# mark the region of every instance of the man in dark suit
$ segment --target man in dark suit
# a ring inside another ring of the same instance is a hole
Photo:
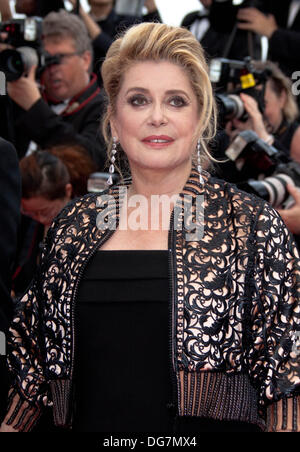
[[[219,1],[213,0],[200,0],[200,3],[205,7],[200,10],[191,12],[185,16],[180,25],[190,30],[203,46],[209,58],[215,58],[224,57],[232,59],[240,60],[250,55],[253,59],[260,59],[261,53],[261,45],[259,36],[237,28],[236,16],[240,6],[233,4],[232,0]],[[260,4],[260,0],[255,0],[256,7]]]
[[[21,186],[18,157],[15,148],[8,142],[0,138],[0,231],[0,330],[0,419],[6,408],[7,392],[8,388],[5,349],[4,339],[8,329],[13,313],[13,304],[10,296],[11,284],[11,273],[17,245],[17,235],[20,216]]]
[[[281,69],[289,76],[300,69],[300,55],[299,51],[300,45],[300,0],[263,0],[261,11],[255,8],[244,8],[239,10],[237,17],[240,22],[238,26],[240,30],[250,30],[268,38],[269,40],[269,59],[278,63]]]

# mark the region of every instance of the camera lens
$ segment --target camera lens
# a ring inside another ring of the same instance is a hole
[[[23,46],[16,49],[7,49],[0,53],[0,70],[4,72],[6,77],[6,81],[13,81],[19,79],[28,69],[34,65],[38,65],[38,56],[36,50],[30,47]]]
[[[272,206],[277,208],[280,207],[289,196],[289,192],[288,192],[286,187],[288,183],[294,185],[294,181],[286,174],[278,174],[275,176],[269,177],[264,179],[260,181],[254,180],[249,180],[248,184],[257,195],[262,198],[269,202]]]
[[[6,49],[0,53],[0,68],[2,72],[4,72],[7,81],[13,81],[19,79],[22,75],[24,71],[24,65],[23,61],[22,56],[17,50],[10,49]]]
[[[216,97],[220,109],[221,115],[221,117],[226,118],[224,119],[228,120],[235,118],[240,119],[244,116],[245,111],[243,102],[239,96],[237,95],[231,94],[227,95],[221,94],[217,94]]]

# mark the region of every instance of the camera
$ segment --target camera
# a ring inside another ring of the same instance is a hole
[[[243,61],[235,60],[231,60],[223,58],[212,59],[209,68],[209,77],[215,88],[215,95],[219,110],[219,119],[221,126],[225,126],[226,122],[235,118],[245,122],[248,118],[248,114],[245,110],[243,102],[240,97],[240,93],[245,93],[251,96],[257,101],[259,110],[263,113],[264,109],[264,101],[265,85],[271,72],[267,69],[262,71],[255,69],[250,57],[246,57]]]
[[[44,69],[48,66],[55,64],[59,64],[62,57],[58,55],[52,56],[47,53],[42,51],[38,52],[33,48],[24,46],[16,49],[6,49],[0,53],[0,69],[5,75],[8,82],[17,80],[23,75],[27,73],[30,67],[34,65],[38,66],[37,74],[37,78],[39,78]]]
[[[0,32],[7,33],[7,38],[3,42],[15,48],[9,48],[0,52],[0,69],[5,75],[7,81],[13,81],[18,79],[24,74],[34,65],[38,66],[37,76],[39,77],[42,71],[51,64],[59,64],[59,56],[52,56],[42,51],[42,19],[39,17],[30,17],[23,19],[10,21],[0,24]]]
[[[286,187],[288,183],[300,187],[300,164],[290,159],[286,154],[267,144],[258,137],[256,133],[250,130],[246,130],[239,133],[224,153],[232,161],[239,172],[241,181],[236,184],[239,188],[245,191],[256,195],[266,200],[274,207],[287,208],[292,200]]]
[[[39,17],[33,16],[35,17],[29,17],[22,19],[16,19],[2,23],[0,23],[0,33],[6,33],[7,37],[4,42],[11,45],[11,46],[16,47],[28,45],[37,49],[40,45],[42,34],[42,19]]]
[[[289,164],[283,165],[279,165],[273,175],[262,180],[250,179],[246,182],[238,184],[239,188],[249,193],[254,194],[267,201],[275,208],[279,208],[286,209],[292,206],[294,202],[287,189],[287,183],[299,187],[300,187],[300,169],[296,162],[291,161]]]

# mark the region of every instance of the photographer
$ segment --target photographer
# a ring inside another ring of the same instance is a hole
[[[135,24],[142,22],[154,22],[161,21],[161,19],[154,0],[146,0],[144,5],[147,9],[147,14],[140,17],[130,15],[118,14],[114,7],[116,1],[110,0],[87,0],[91,8],[90,12],[88,14],[80,5],[79,10],[79,14],[85,24],[92,41],[94,53],[94,69],[100,79],[100,67],[110,46],[114,40],[117,34]],[[74,7],[77,5],[77,0],[70,0]]]
[[[49,61],[41,74],[39,82],[36,81],[36,66],[31,66],[18,80],[7,82],[7,93],[11,102],[10,115],[7,119],[7,139],[15,144],[20,158],[24,156],[29,149],[44,148],[61,143],[76,143],[84,147],[91,156],[98,168],[102,169],[105,161],[103,141],[99,129],[99,123],[103,106],[103,98],[97,83],[97,75],[89,73],[92,62],[92,52],[90,40],[83,23],[77,16],[62,10],[58,12],[53,12],[47,15],[43,22],[43,52],[46,52]]]
[[[239,22],[238,26],[240,30],[245,30],[252,31],[268,38],[269,40],[269,59],[279,63],[281,69],[289,76],[295,71],[299,70],[300,62],[299,52],[300,40],[300,6],[298,0],[263,0],[260,10],[256,8],[250,8],[240,9],[237,16]]]
[[[300,227],[300,196],[298,191],[300,186],[300,127],[297,121],[298,113],[298,108],[290,88],[290,81],[274,63],[268,62],[241,62],[224,60],[221,64],[229,66],[232,71],[222,70],[219,74],[232,74],[227,81],[227,94],[217,94],[217,98],[220,102],[220,115],[221,123],[225,125],[226,135],[221,128],[218,136],[219,140],[214,144],[215,148],[214,156],[220,161],[214,168],[219,177],[237,184],[239,188],[262,198],[269,202],[282,216],[289,230],[294,234],[300,249],[299,231]],[[242,83],[252,83],[247,90]],[[225,79],[220,75],[220,80]]]
[[[251,33],[246,32],[237,28],[237,11],[244,5],[238,6],[234,5],[231,1],[200,0],[200,2],[205,8],[201,10],[192,12],[185,16],[181,24],[184,27],[189,29],[203,46],[209,57],[213,58],[220,57],[224,57],[232,59],[241,59],[250,55],[252,58],[259,59],[261,52],[261,46],[259,37]],[[255,4],[260,3],[255,0]]]
[[[245,109],[249,116],[249,120],[245,122],[235,119],[227,124],[226,130],[231,136],[235,136],[238,131],[250,129],[257,133],[258,137],[268,143],[285,152],[287,156],[300,163],[300,126],[297,120],[299,113],[295,99],[291,91],[291,82],[274,63],[268,62],[264,63],[258,62],[254,62],[255,69],[268,70],[269,74],[268,79],[265,85],[264,100],[264,110],[262,114],[255,99],[242,92],[240,96],[244,104]],[[232,130],[233,125],[234,131]]]

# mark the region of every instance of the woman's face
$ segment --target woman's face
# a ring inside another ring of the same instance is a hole
[[[274,131],[276,131],[282,122],[283,116],[282,110],[283,110],[286,100],[286,94],[284,91],[279,95],[273,90],[272,85],[270,81],[266,82],[265,97],[264,96],[265,103],[264,116],[270,125],[273,127]]]
[[[67,195],[65,198],[50,200],[42,196],[37,196],[27,199],[22,197],[21,206],[21,210],[24,215],[28,216],[47,227],[49,227],[54,219],[70,199]]]
[[[126,71],[116,103],[116,110],[111,122],[112,132],[127,155],[132,173],[136,169],[140,168],[158,170],[179,168],[185,169],[191,165],[191,157],[196,145],[197,138],[195,133],[199,124],[199,117],[197,99],[186,73],[178,66],[172,63],[163,61],[159,62],[148,61],[138,63],[132,66]]]

